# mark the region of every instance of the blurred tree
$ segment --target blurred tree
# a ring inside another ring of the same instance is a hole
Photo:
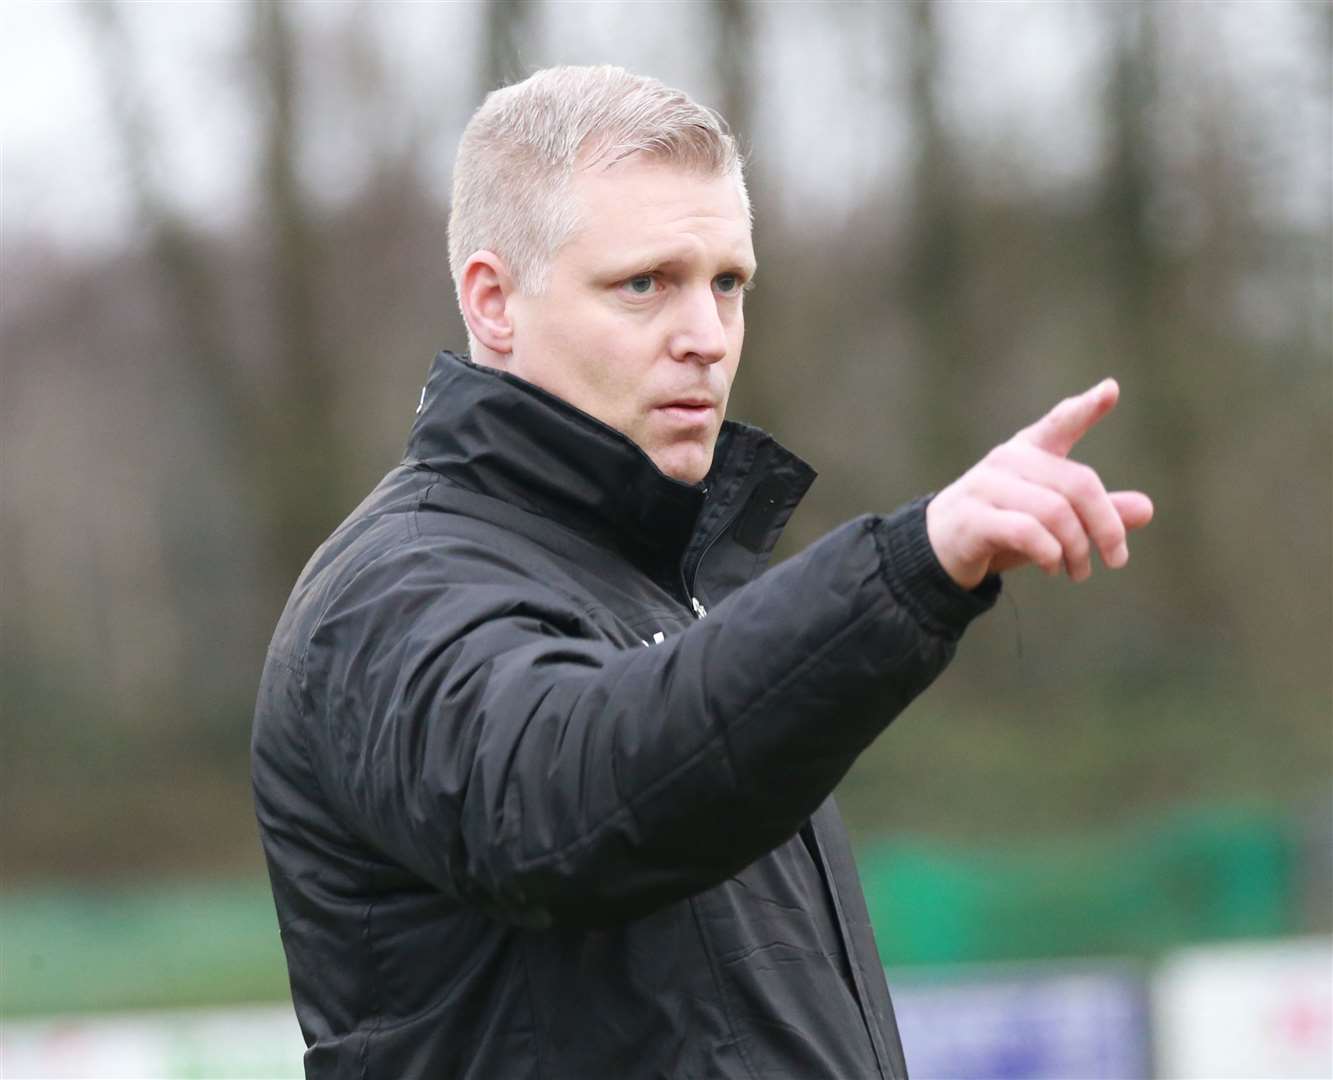
[[[298,173],[300,145],[297,60],[286,6],[257,0],[251,7],[251,42],[261,135],[261,216],[265,221],[273,331],[259,386],[252,385],[238,359],[237,343],[223,330],[225,305],[206,246],[158,184],[158,139],[137,75],[139,66],[117,2],[91,3],[81,6],[94,39],[133,196],[159,271],[165,310],[172,314],[183,357],[221,420],[231,452],[247,482],[241,488],[262,538],[260,549],[267,582],[264,594],[280,597],[349,501],[334,420],[337,385],[334,349],[318,332],[317,276],[322,257]]]
[[[1111,45],[1105,101],[1108,142],[1098,217],[1105,232],[1116,366],[1139,386],[1153,390],[1140,396],[1136,407],[1143,460],[1151,466],[1153,496],[1162,510],[1153,526],[1174,603],[1161,614],[1188,629],[1197,642],[1209,626],[1221,625],[1222,577],[1208,552],[1209,509],[1200,503],[1199,469],[1209,438],[1196,413],[1200,393],[1197,349],[1213,335],[1198,325],[1180,326],[1189,315],[1180,302],[1186,273],[1211,277],[1207,294],[1212,302],[1226,304],[1227,224],[1240,210],[1234,189],[1218,189],[1231,169],[1223,148],[1214,140],[1204,183],[1214,187],[1209,226],[1221,240],[1211,243],[1207,263],[1192,269],[1167,256],[1161,243],[1162,163],[1154,121],[1161,115],[1155,11],[1143,0],[1105,6]],[[1211,306],[1207,318],[1227,320],[1230,315]]]
[[[743,154],[748,154],[753,141],[754,127],[752,79],[754,39],[757,19],[753,3],[748,0],[712,0],[709,10],[714,25],[709,36],[712,42],[712,63],[720,91],[718,109],[739,140]]]
[[[757,224],[754,240],[762,277],[766,282],[764,250],[778,248],[782,242],[773,208],[770,180],[752,154],[755,119],[753,107],[754,39],[760,14],[750,0],[712,0],[707,9],[708,21],[707,35],[712,44],[710,59],[719,96],[717,108],[736,137],[746,165],[747,186]],[[729,399],[728,415],[735,419],[775,428],[781,427],[780,407],[773,399],[772,389],[779,380],[749,376],[751,365],[744,365]],[[774,274],[772,283],[747,295],[744,306],[747,331],[747,354],[764,357],[771,376],[771,365],[783,362],[770,330],[773,303],[780,300],[780,277]]]
[[[192,228],[175,209],[167,193],[160,188],[161,165],[157,134],[152,128],[149,102],[138,77],[140,66],[117,3],[88,1],[78,6],[93,39],[112,124],[120,144],[130,193],[156,265],[166,311],[186,355],[192,357],[207,376],[217,401],[229,414],[245,414],[244,393],[233,376],[226,336],[221,320],[217,286],[203,246]]]
[[[275,332],[268,364],[273,375],[267,397],[247,402],[249,412],[263,409],[262,419],[245,425],[264,431],[260,441],[266,466],[248,471],[260,490],[277,581],[291,581],[353,496],[347,486],[342,455],[347,447],[335,423],[339,365],[335,344],[319,331],[318,271],[324,259],[311,218],[310,200],[301,183],[298,166],[301,148],[298,59],[286,5],[256,0],[252,6],[251,43],[262,136],[261,177],[262,216],[266,220]]]
[[[1331,9],[1309,6],[1242,41],[1254,5],[1014,5],[1014,49],[1028,29],[1085,34],[1087,109],[1063,114],[1079,133],[1103,133],[1105,153],[1068,172],[1059,130],[1034,140],[997,108],[983,137],[963,111],[982,93],[1021,102],[1002,64],[977,71],[947,61],[975,30],[951,5],[777,5],[713,0],[669,17],[680,54],[716,73],[714,96],[746,144],[762,128],[749,171],[761,267],[734,414],[771,428],[823,472],[783,544],[789,552],[848,516],[948,479],[1052,387],[1110,368],[1129,383],[1123,414],[1089,439],[1090,458],[1117,478],[1144,480],[1162,511],[1127,572],[1072,590],[1017,576],[1008,596],[1041,595],[1021,612],[1032,657],[1016,664],[1012,616],[1001,610],[971,631],[958,665],[890,737],[875,744],[838,793],[855,826],[972,833],[1101,821],[1192,798],[1239,792],[1276,800],[1326,782],[1330,628],[1330,214]],[[459,326],[442,260],[444,215],[401,114],[417,102],[433,124],[454,82],[406,70],[432,52],[385,53],[400,16],[369,2],[358,8],[284,4],[237,7],[239,38],[221,43],[240,64],[253,127],[214,160],[254,179],[252,205],[210,230],[182,213],[153,68],[141,53],[144,9],[103,3],[82,8],[142,231],[109,254],[65,253],[43,238],[17,251],[7,216],[2,319],[6,607],[0,668],[10,769],[2,786],[20,826],[6,868],[153,867],[255,857],[243,762],[249,708],[267,633],[301,563],[348,506],[397,458],[429,354]],[[554,22],[604,18],[597,7],[511,3],[461,6],[408,32],[468,28],[460,76],[490,89],[560,55]],[[816,155],[832,200],[799,200],[801,171],[781,153]],[[608,58],[648,68],[672,49],[624,38]],[[802,58],[798,79],[761,86],[769,48]],[[221,73],[182,49],[192,93],[214,93]],[[857,74],[884,92],[858,95]]]
[[[493,90],[520,80],[530,73],[527,52],[535,31],[534,23],[538,10],[538,0],[490,0],[483,6],[484,18],[482,26],[480,97]]]
[[[901,295],[917,340],[914,399],[919,418],[916,431],[923,476],[938,467],[965,469],[982,449],[969,405],[980,397],[975,376],[983,360],[981,341],[973,334],[967,294],[968,237],[966,192],[961,177],[962,166],[939,107],[942,47],[938,8],[934,0],[923,0],[898,11],[908,24],[897,47],[909,76],[906,102],[915,155],[911,173],[905,244],[900,265]]]

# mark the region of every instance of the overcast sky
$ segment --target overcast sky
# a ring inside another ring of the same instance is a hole
[[[7,237],[36,230],[73,249],[116,245],[132,225],[122,160],[110,130],[103,86],[84,16],[72,3],[11,0],[0,7],[0,132],[3,138],[3,214]],[[1103,141],[1096,119],[1104,45],[1101,12],[1094,3],[964,1],[944,4],[946,120],[973,147],[1013,161],[1024,185],[1060,187],[1094,170]],[[869,131],[870,103],[904,77],[890,51],[876,45],[883,13],[873,4],[788,3],[762,6],[758,50],[764,105],[756,140],[768,161],[782,163],[781,195],[788,207],[836,213],[854,203],[872,183],[901,174],[909,152],[903,124],[879,108]],[[382,56],[401,129],[370,130],[348,88],[323,86],[309,118],[306,175],[328,199],[352,192],[391,141],[422,132],[432,184],[443,199],[459,128],[475,102],[473,55],[482,10],[477,3],[381,3],[368,6],[335,2],[292,4],[305,32],[327,40],[342,21],[358,19],[357,35]],[[222,224],[245,206],[253,157],[253,126],[242,44],[248,5],[196,1],[125,4],[151,120],[162,137],[161,178],[181,208],[197,221]],[[1271,168],[1269,201],[1282,213],[1307,224],[1328,220],[1329,118],[1298,112],[1317,108],[1317,81],[1328,79],[1328,60],[1310,62],[1309,8],[1299,0],[1253,0],[1224,4],[1182,1],[1171,8],[1180,43],[1203,66],[1234,73],[1243,92],[1235,100],[1236,124],[1253,130],[1259,143],[1270,125],[1295,124],[1311,137],[1287,141],[1284,159]],[[695,3],[554,3],[540,9],[548,46],[540,62],[617,62],[684,87],[706,101],[715,96],[706,49],[700,48],[704,9]],[[1198,80],[1190,72],[1164,94],[1190,93]]]

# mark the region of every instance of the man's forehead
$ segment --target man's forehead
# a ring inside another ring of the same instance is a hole
[[[629,271],[647,265],[690,264],[702,261],[727,263],[730,268],[752,271],[755,263],[748,210],[743,203],[736,178],[728,175],[713,175],[669,164],[640,159],[619,162],[610,169],[595,168],[577,177],[580,225],[569,239],[598,260],[624,263]]]
[[[683,200],[694,201],[701,192],[711,196],[707,199],[728,215],[734,214],[749,222],[749,214],[739,177],[728,173],[716,173],[686,165],[636,154],[610,164],[597,164],[574,171],[574,197],[586,207],[607,211],[625,203],[673,204]]]

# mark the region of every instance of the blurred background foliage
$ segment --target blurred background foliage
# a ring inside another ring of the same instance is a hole
[[[1323,3],[700,3],[619,5],[498,1],[487,4],[11,5],[6,11],[1,424],[4,884],[263,874],[247,780],[249,719],[268,636],[304,559],[399,456],[432,354],[465,345],[446,266],[447,178],[460,129],[487,90],[550,63],[617,62],[683,87],[728,116],[748,149],[760,270],[732,415],[769,428],[822,472],[782,546],[788,555],[849,516],[941,487],[1055,400],[1111,373],[1122,381],[1122,405],[1082,450],[1113,484],[1148,489],[1159,510],[1127,569],[1077,586],[1017,573],[997,609],[970,632],[952,669],[853,769],[838,797],[861,845],[910,837],[970,847],[1131,829],[1199,803],[1257,807],[1325,837],[1332,770],[1333,549],[1331,144],[1333,7]],[[1327,902],[1317,901],[1302,923],[1328,928]]]

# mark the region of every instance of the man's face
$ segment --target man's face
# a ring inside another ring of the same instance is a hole
[[[512,295],[513,351],[505,367],[620,431],[641,447],[663,473],[689,484],[701,481],[707,473],[741,352],[743,336],[742,289],[754,274],[755,262],[748,219],[734,177],[707,177],[635,155],[610,167],[577,172],[572,188],[581,213],[581,226],[553,259],[542,296]]]

